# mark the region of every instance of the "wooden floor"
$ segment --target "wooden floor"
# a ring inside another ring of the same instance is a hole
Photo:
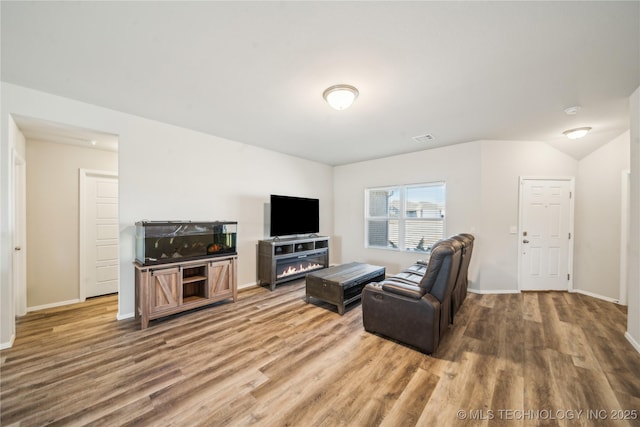
[[[361,306],[357,304],[340,317],[334,307],[320,303],[304,304],[304,283],[300,281],[278,287],[274,292],[259,287],[240,292],[239,300],[153,322],[143,332],[133,319],[116,322],[117,296],[107,296],[71,306],[30,313],[18,321],[15,347],[0,352],[1,425],[93,425],[192,426],[196,425],[325,426],[585,425],[612,426],[640,425],[640,420],[614,420],[640,416],[640,356],[624,338],[626,314],[622,307],[575,293],[529,293],[505,295],[469,295],[454,325],[433,358],[362,330]]]

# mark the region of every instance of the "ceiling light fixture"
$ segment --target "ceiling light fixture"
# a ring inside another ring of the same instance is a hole
[[[583,137],[593,128],[589,127],[583,127],[579,128],[568,130],[562,133],[565,135],[570,139],[578,139]]]
[[[359,94],[359,91],[354,86],[343,84],[335,85],[328,88],[323,92],[323,97],[331,107],[337,110],[343,110],[350,107]]]

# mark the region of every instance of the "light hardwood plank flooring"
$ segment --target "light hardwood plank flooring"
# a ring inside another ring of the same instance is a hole
[[[556,292],[491,295],[470,294],[434,357],[364,331],[360,304],[351,307],[340,317],[335,307],[316,301],[305,305],[303,280],[279,286],[274,292],[259,287],[241,291],[237,303],[229,302],[151,322],[145,331],[132,319],[116,322],[117,296],[100,297],[81,304],[33,312],[19,319],[14,347],[0,352],[0,424],[4,426],[76,425],[209,426],[354,426],[557,425],[640,426],[640,356],[625,339],[626,317],[625,308],[582,295]]]

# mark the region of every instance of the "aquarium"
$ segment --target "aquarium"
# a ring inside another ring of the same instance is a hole
[[[221,221],[204,222],[186,221],[138,221],[136,225],[136,261],[144,265],[164,263],[236,254],[236,248],[237,222]]]

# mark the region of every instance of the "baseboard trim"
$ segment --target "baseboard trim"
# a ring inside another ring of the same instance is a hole
[[[59,302],[42,305],[39,306],[27,307],[27,312],[29,312],[41,310],[51,308],[74,304],[82,302],[80,299],[72,299],[74,300],[61,301]]]
[[[636,350],[639,354],[640,352],[640,343],[637,342],[631,335],[628,331],[626,331],[624,336]]]
[[[245,289],[247,289],[259,286],[257,281],[253,281],[255,282],[251,282],[238,286],[238,290]]]
[[[574,288],[571,292],[575,293],[579,293],[584,295],[603,300],[609,302],[619,304],[619,300],[591,292]]]
[[[584,295],[599,299],[609,302],[619,304],[619,300],[591,292],[577,289],[574,289],[568,292],[579,293]],[[520,293],[520,290],[483,290],[468,288],[467,291],[471,293],[480,294],[509,294]]]
[[[471,293],[480,294],[517,294],[521,292],[518,290],[483,290],[468,288],[467,291]]]
[[[8,342],[2,343],[0,343],[0,350],[2,350],[10,348],[13,346],[15,339],[15,334],[12,334]]]
[[[134,313],[130,313],[122,314],[118,313],[116,317],[116,318],[118,321],[127,319],[132,318],[134,317]]]

